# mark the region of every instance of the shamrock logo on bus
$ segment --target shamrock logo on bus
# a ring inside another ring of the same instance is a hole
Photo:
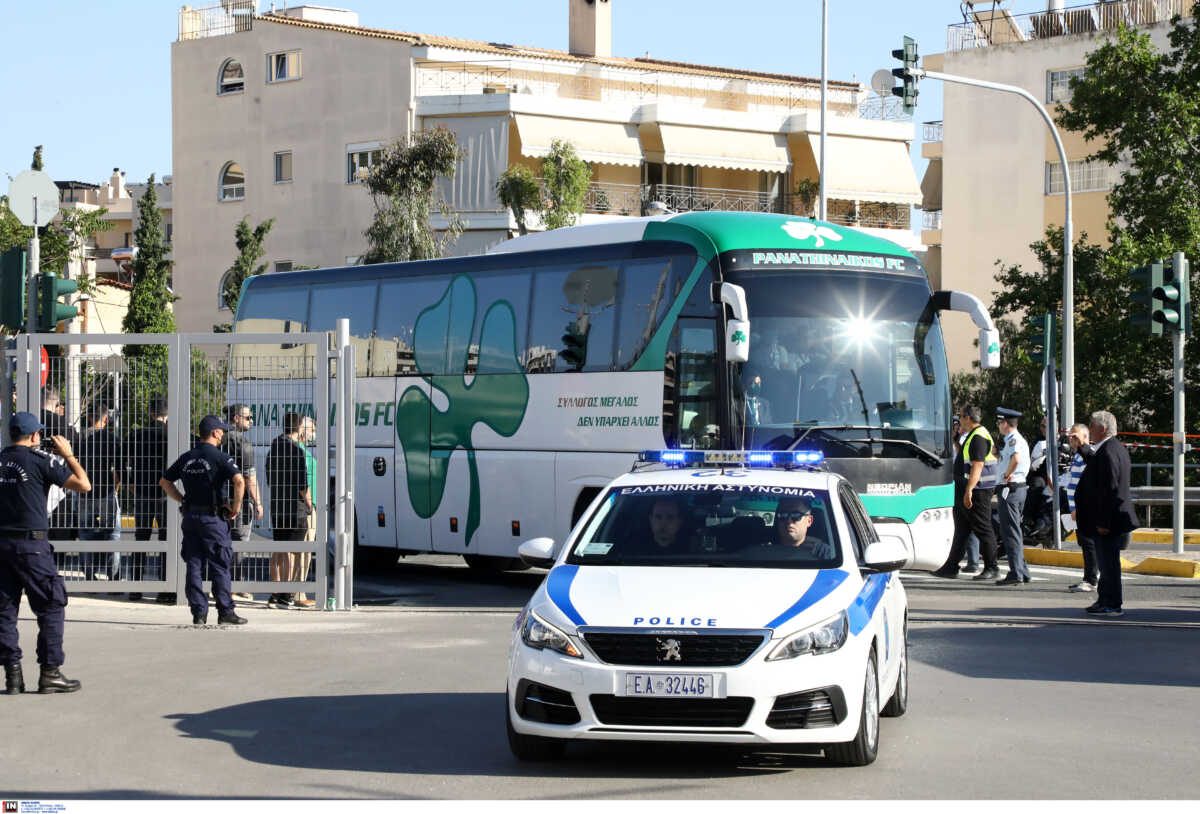
[[[810,221],[787,221],[781,226],[788,235],[797,240],[815,239],[815,247],[822,248],[825,240],[842,241],[842,235],[826,226],[819,225]]]
[[[747,341],[747,338],[744,332],[740,330],[736,330],[733,334],[731,338],[732,343],[736,345]]]
[[[465,449],[469,471],[469,500],[464,539],[468,546],[481,521],[479,472],[471,439],[474,426],[480,422],[502,436],[511,437],[522,423],[529,399],[529,386],[516,350],[516,322],[512,306],[504,300],[493,302],[484,314],[477,341],[475,337],[476,315],[476,293],[474,283],[464,274],[453,279],[440,300],[418,316],[414,329],[413,347],[416,366],[431,388],[444,395],[445,409],[437,407],[422,387],[410,386],[402,394],[396,409],[396,433],[404,451],[409,497],[415,513],[422,518],[433,517],[443,498],[451,456],[456,449]],[[468,381],[467,362],[470,353],[476,352],[479,372]]]

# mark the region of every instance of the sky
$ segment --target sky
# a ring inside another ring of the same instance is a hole
[[[0,172],[11,177],[28,168],[34,146],[44,144],[45,171],[55,179],[101,183],[119,166],[131,183],[171,173],[170,49],[177,36],[179,0],[58,0],[54,4],[4,2],[4,48],[0,52],[0,87],[5,88],[4,112],[0,120]],[[613,55],[631,57],[649,54],[654,58],[814,77],[820,76],[820,0],[613,0]],[[420,0],[320,0],[315,4],[345,7],[357,12],[363,26],[566,50],[568,0],[459,0],[445,4]],[[829,0],[829,79],[869,81],[874,70],[899,65],[890,55],[907,33],[917,39],[922,55],[944,51],[947,25],[962,21],[959,0]],[[922,84],[916,122],[941,120],[941,87],[929,80]],[[1008,0],[1015,14],[1045,8],[1045,0]],[[192,0],[193,8],[217,4],[209,0]],[[0,191],[7,191],[8,178],[0,176]]]

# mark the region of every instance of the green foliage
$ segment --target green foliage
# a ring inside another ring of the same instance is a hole
[[[495,185],[496,192],[501,202],[512,211],[521,235],[528,234],[525,220],[527,211],[538,211],[542,207],[541,191],[536,178],[528,167],[515,163],[502,173]]]
[[[573,225],[583,211],[588,186],[591,180],[591,170],[587,162],[579,158],[570,142],[559,139],[553,139],[549,153],[542,160],[542,173],[546,188],[546,199],[542,216],[545,229],[550,230]]]
[[[371,167],[366,180],[376,211],[372,224],[364,232],[369,244],[362,261],[367,264],[430,259],[443,256],[453,245],[463,230],[463,222],[444,199],[434,196],[438,178],[452,178],[466,152],[457,144],[453,133],[444,128],[413,133],[409,140],[400,139],[383,149],[379,161]],[[447,226],[440,238],[429,221],[435,209],[446,217]]]
[[[31,169],[37,171],[43,171],[43,145],[37,145],[34,150],[31,163]]]
[[[811,178],[803,178],[798,181],[794,192],[799,208],[797,214],[803,217],[813,217],[815,204],[819,195],[819,182]]]
[[[265,272],[268,264],[259,262],[265,254],[264,241],[274,223],[274,217],[251,229],[248,218],[244,218],[235,226],[235,245],[237,249],[237,255],[227,274],[222,292],[223,301],[233,314],[236,314],[243,285],[247,279]],[[214,325],[214,332],[228,332],[232,330],[232,322]]]
[[[129,299],[129,305],[122,322],[122,331],[126,333],[175,333],[176,327],[171,305],[177,299],[169,289],[169,277],[172,264],[164,241],[161,211],[158,207],[154,173],[148,177],[146,192],[138,202],[138,224],[134,234],[134,241],[137,251],[132,264],[133,286]],[[125,345],[123,355],[127,363],[133,415],[145,415],[150,399],[166,396],[168,348],[164,345]]]

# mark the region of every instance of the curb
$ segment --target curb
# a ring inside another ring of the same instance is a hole
[[[1132,532],[1132,540],[1135,542],[1173,545],[1173,532],[1169,530],[1156,530],[1140,529]],[[1184,546],[1200,546],[1200,532],[1186,531],[1184,535]]]
[[[1200,563],[1188,560],[1176,560],[1159,557],[1148,557],[1136,565],[1122,556],[1121,561],[1121,570],[1146,575],[1168,576],[1188,578],[1200,578]],[[1025,562],[1034,564],[1083,568],[1083,552],[1024,547]]]

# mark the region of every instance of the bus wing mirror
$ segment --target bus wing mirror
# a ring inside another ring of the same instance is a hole
[[[750,336],[750,324],[744,289],[739,285],[728,283],[722,283],[720,289],[720,301],[730,308],[731,316],[726,322],[726,335],[725,349],[727,362],[746,362],[749,358]]]
[[[982,369],[997,369],[1000,365],[1000,340],[999,333],[990,315],[981,300],[973,294],[959,291],[935,291],[931,300],[938,311],[957,311],[969,314],[979,331],[980,365]]]

